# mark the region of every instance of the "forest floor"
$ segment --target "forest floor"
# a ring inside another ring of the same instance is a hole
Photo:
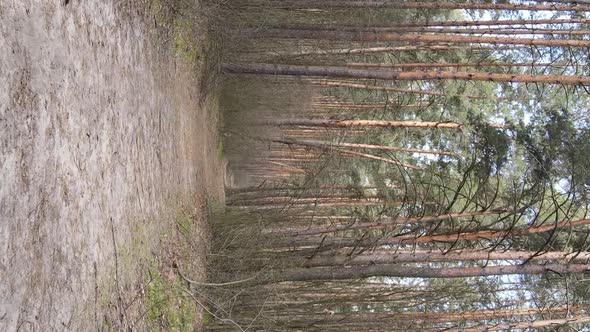
[[[195,303],[179,293],[183,284],[174,270],[181,267],[184,273],[197,280],[204,278],[207,241],[207,212],[216,204],[222,204],[224,171],[218,135],[217,97],[213,94],[208,63],[212,63],[211,41],[205,27],[205,15],[196,4],[185,10],[180,0],[62,0],[58,1],[0,0],[0,200],[0,331],[87,330],[193,330],[203,320]]]

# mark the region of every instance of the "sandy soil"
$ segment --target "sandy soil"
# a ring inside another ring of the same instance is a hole
[[[36,0],[0,0],[0,331],[101,330],[104,325],[105,308],[113,280],[126,269],[132,271],[139,262],[114,256],[115,247],[121,253],[137,250],[156,251],[161,234],[173,224],[179,201],[190,201],[202,207],[208,199],[221,199],[223,176],[217,154],[217,127],[214,112],[208,111],[201,95],[198,76],[190,63],[157,37],[159,26],[152,9],[153,1],[69,0],[42,1]]]

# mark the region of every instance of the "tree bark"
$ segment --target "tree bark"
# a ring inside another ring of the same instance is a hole
[[[373,155],[339,148],[335,146],[322,143],[318,142],[307,141],[303,141],[288,139],[271,139],[272,142],[280,143],[290,145],[289,144],[306,146],[318,149],[325,150],[335,151],[341,154],[354,156],[380,161],[409,169],[415,170],[419,170],[420,168],[416,166],[400,162],[396,160],[391,159]]]
[[[453,278],[510,275],[545,274],[552,273],[564,274],[581,273],[590,272],[590,265],[584,264],[574,264],[566,265],[558,264],[536,265],[531,264],[523,265],[507,265],[495,266],[473,267],[436,268],[407,266],[395,264],[379,264],[381,265],[355,266],[344,268],[300,268],[288,269],[278,272],[266,279],[257,280],[260,283],[273,283],[287,281],[317,281],[340,280],[353,280],[374,277],[428,278]]]
[[[483,216],[498,215],[509,211],[501,208],[496,210],[482,211],[478,211],[427,216],[407,218],[382,218],[375,222],[371,223],[358,223],[350,225],[340,226],[310,226],[297,230],[290,229],[282,230],[270,229],[270,233],[290,236],[290,237],[306,235],[315,235],[347,230],[364,229],[382,229],[399,225],[419,222],[424,223],[432,223],[451,219],[472,218],[478,216]]]
[[[490,3],[462,3],[440,2],[399,2],[399,0],[382,1],[350,0],[326,0],[322,1],[312,0],[287,2],[283,1],[277,2],[263,2],[259,4],[273,8],[292,9],[343,9],[358,8],[362,9],[371,8],[417,9],[438,10],[468,9],[481,10],[505,10],[518,11],[522,10],[539,11],[562,11],[583,12],[590,11],[590,6],[574,4],[570,5],[542,4],[508,4],[498,3],[494,4]]]
[[[338,29],[319,29],[315,31],[337,31],[353,33],[365,33],[380,34],[388,32],[390,33],[437,34],[445,34],[450,37],[454,35],[487,35],[490,37],[500,35],[506,35],[547,36],[559,35],[564,36],[586,36],[590,34],[588,30],[557,29],[541,28],[493,28],[489,27],[483,28],[448,28],[442,27],[438,28],[428,27],[346,27]],[[314,31],[309,29],[301,29],[308,31]],[[283,30],[287,32],[292,30]]]
[[[295,322],[298,324],[313,321],[317,322],[315,326],[322,327],[333,326],[335,325],[344,327],[351,326],[372,326],[370,327],[382,326],[386,324],[397,326],[400,324],[412,322],[418,326],[425,323],[439,323],[465,321],[494,320],[524,316],[536,315],[541,313],[562,314],[569,309],[565,306],[561,306],[549,309],[527,308],[518,308],[465,311],[429,312],[416,311],[412,312],[391,312],[387,313],[379,312],[368,312],[335,313],[328,316],[323,312],[315,312],[305,311],[298,315],[288,315],[290,319],[288,323],[291,327],[302,327],[306,325],[300,325],[294,326],[289,323]]]
[[[344,120],[322,119],[298,119],[290,119],[268,120],[259,122],[257,123],[262,125],[283,126],[309,126],[314,127],[337,128],[368,127],[397,128],[419,128],[440,129],[463,130],[463,124],[452,122],[413,121],[397,121],[375,120]],[[503,125],[490,124],[491,127],[498,128],[504,128]],[[289,144],[286,140],[284,144]]]
[[[421,46],[398,46],[376,47],[351,48],[335,49],[329,49],[325,50],[319,49],[306,50],[291,52],[271,52],[267,54],[276,57],[298,56],[317,55],[340,55],[361,54],[374,53],[395,52],[418,51],[437,51],[460,50],[464,50],[467,48],[463,46],[435,45],[424,44]],[[469,47],[469,51],[486,50],[490,50],[492,47]],[[496,47],[495,50],[510,50],[521,47],[510,46],[512,47]]]
[[[529,260],[533,261],[538,260],[566,260],[575,258],[577,260],[586,260],[590,259],[590,252],[575,253],[567,252],[553,252],[539,253],[532,251],[510,251],[500,252],[478,251],[465,250],[456,252],[451,252],[446,254],[439,251],[425,251],[407,252],[392,250],[386,251],[378,250],[375,252],[358,255],[351,257],[345,254],[339,255],[317,255],[310,259],[300,259],[299,266],[311,267],[346,266],[358,265],[381,264],[408,263],[439,262],[476,261],[501,260]]]
[[[359,247],[367,246],[374,247],[386,245],[392,246],[404,244],[429,243],[437,242],[446,243],[453,243],[459,241],[474,241],[484,239],[490,240],[504,238],[511,236],[524,236],[534,234],[549,232],[559,228],[571,227],[590,224],[590,219],[581,219],[573,221],[563,221],[556,224],[521,228],[515,228],[508,230],[487,230],[449,234],[419,235],[414,234],[400,235],[395,235],[379,238],[359,239],[347,237],[345,238],[333,238],[329,237],[325,239],[318,236],[308,236],[302,239],[291,236],[285,241],[277,240],[274,245],[280,247],[291,247],[318,246],[324,249],[329,249],[360,246]],[[328,232],[316,232],[313,234],[320,234]],[[355,225],[349,227],[354,229]],[[371,230],[371,225],[367,227]]]
[[[572,75],[541,75],[519,74],[505,74],[480,72],[414,71],[372,70],[346,68],[348,67],[282,65],[276,64],[223,64],[222,68],[225,73],[244,74],[275,75],[308,76],[328,77],[335,78],[368,79],[373,79],[399,81],[434,80],[456,80],[502,82],[543,83],[566,85],[575,85],[590,84],[590,76]]]
[[[404,148],[392,146],[377,145],[369,144],[352,143],[338,142],[325,142],[321,141],[309,140],[304,141],[291,139],[283,139],[281,143],[308,146],[311,144],[319,146],[323,146],[335,148],[339,148],[343,147],[348,148],[353,148],[373,150],[392,151],[406,152],[410,153],[427,154],[439,155],[454,156],[458,156],[458,154],[452,152],[440,150],[435,150],[412,148]]]
[[[506,323],[483,325],[481,325],[475,328],[446,330],[457,332],[461,331],[464,332],[495,331],[508,331],[517,329],[520,330],[525,330],[546,327],[557,327],[562,326],[568,324],[577,324],[590,323],[590,316],[585,316],[581,317],[576,317],[560,319],[544,320],[539,320],[527,322]]]
[[[429,90],[419,90],[405,89],[393,87],[371,85],[340,82],[334,82],[322,80],[312,81],[312,85],[313,84],[332,87],[342,87],[354,89],[374,90],[379,91],[387,91],[405,93],[418,94],[438,96],[446,96],[446,93]]]
[[[478,26],[502,26],[535,25],[577,24],[580,23],[590,23],[590,19],[582,18],[570,18],[566,19],[526,19],[504,20],[473,20],[451,21],[407,22],[394,22],[383,24],[378,24],[372,23],[371,27],[381,28],[396,27],[455,27]],[[320,30],[327,25],[300,25],[280,25],[274,26],[274,28],[281,29],[295,29]],[[357,28],[360,26],[348,26],[351,28]],[[334,30],[339,30],[339,27],[335,27]]]
[[[448,67],[452,68],[473,67],[563,67],[570,66],[566,63],[533,63],[535,62],[526,63],[493,62],[483,62],[461,63],[453,63],[443,62],[429,63],[420,62],[416,63],[347,63],[346,66],[351,67],[362,67],[371,68],[375,67],[380,68],[417,68]]]
[[[338,40],[368,42],[379,42],[390,41],[420,43],[454,43],[506,45],[547,46],[558,47],[578,47],[585,48],[590,47],[590,40],[574,39],[555,39],[533,38],[519,38],[488,36],[451,35],[408,33],[378,32],[348,32],[324,30],[268,30],[259,32],[258,37],[309,39]]]

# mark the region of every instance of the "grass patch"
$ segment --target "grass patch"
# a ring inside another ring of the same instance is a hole
[[[147,326],[150,330],[177,331],[194,331],[199,323],[199,309],[196,303],[186,292],[190,290],[186,281],[179,276],[177,270],[180,266],[189,270],[182,273],[189,273],[191,268],[199,265],[193,261],[196,254],[194,246],[189,241],[198,229],[195,225],[195,208],[189,208],[190,204],[179,199],[175,221],[176,231],[171,230],[162,235],[161,244],[162,248],[161,253],[153,257],[149,265],[149,280],[146,287],[145,303]]]
[[[166,297],[161,276],[157,270],[152,271],[153,276],[153,280],[149,285],[147,291],[147,300],[148,312],[147,314],[148,320],[154,324],[159,321],[163,314],[165,307]]]
[[[194,31],[195,27],[189,18],[183,14],[175,18],[173,32],[173,49],[176,56],[179,56],[189,63],[194,65],[198,63],[201,57],[199,48],[197,47],[196,38]]]
[[[178,215],[176,219],[176,224],[180,233],[184,236],[188,236],[192,233],[193,229],[193,225],[194,223],[191,214],[187,212],[189,211],[183,210],[178,214]]]
[[[174,228],[162,235],[160,252],[151,258],[148,270],[149,280],[144,281],[145,291],[144,306],[146,314],[146,323],[148,330],[177,331],[194,331],[203,323],[202,309],[187,292],[194,292],[186,280],[181,277],[182,274],[191,279],[200,279],[195,275],[205,268],[203,258],[205,248],[202,239],[200,218],[204,216],[205,212],[201,206],[200,199],[196,201],[187,197],[179,197],[176,202],[170,204],[177,204],[177,212],[174,221]]]
[[[181,58],[192,66],[198,65],[202,59],[202,52],[199,46],[199,42],[202,38],[200,33],[198,27],[202,20],[199,9],[194,1],[186,0],[151,0],[150,7],[158,37],[162,41],[166,48],[170,49],[174,56]]]
[[[202,319],[202,323],[206,328],[206,326],[210,325],[214,318],[209,313],[205,312]]]
[[[153,267],[150,274],[152,279],[147,288],[146,295],[146,301],[148,325],[150,329],[159,329],[171,331],[193,331],[195,326],[195,313],[197,309],[191,298],[186,297],[182,287],[187,287],[178,279],[171,279],[164,277],[158,268]]]
[[[118,266],[118,274],[113,270],[107,274],[113,277],[105,280],[99,289],[97,300],[106,311],[103,326],[110,326],[110,330],[169,331],[197,331],[202,324],[202,309],[187,292],[191,292],[195,296],[200,296],[180,275],[179,271],[188,278],[198,280],[200,275],[204,275],[206,248],[206,237],[202,235],[203,219],[207,213],[202,198],[180,195],[169,203],[176,212],[171,221],[167,221],[159,234],[147,234],[141,226],[134,227],[132,241],[119,244],[117,252]],[[118,276],[118,283],[114,277]]]
[[[218,160],[223,160],[224,158],[224,153],[223,142],[224,141],[220,140],[217,146],[217,156]]]

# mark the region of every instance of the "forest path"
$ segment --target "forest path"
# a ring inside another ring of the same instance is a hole
[[[217,117],[214,98],[201,95],[205,46],[186,45],[187,33],[181,24],[166,25],[168,21],[159,16],[160,1],[63,0],[59,1],[9,0],[0,2],[0,182],[0,331],[61,330],[81,331],[103,329],[115,290],[130,296],[144,290],[134,282],[142,278],[147,257],[159,250],[162,236],[174,226],[179,207],[185,203],[200,207],[193,219],[204,225],[207,201],[223,197],[223,168],[218,158]]]

